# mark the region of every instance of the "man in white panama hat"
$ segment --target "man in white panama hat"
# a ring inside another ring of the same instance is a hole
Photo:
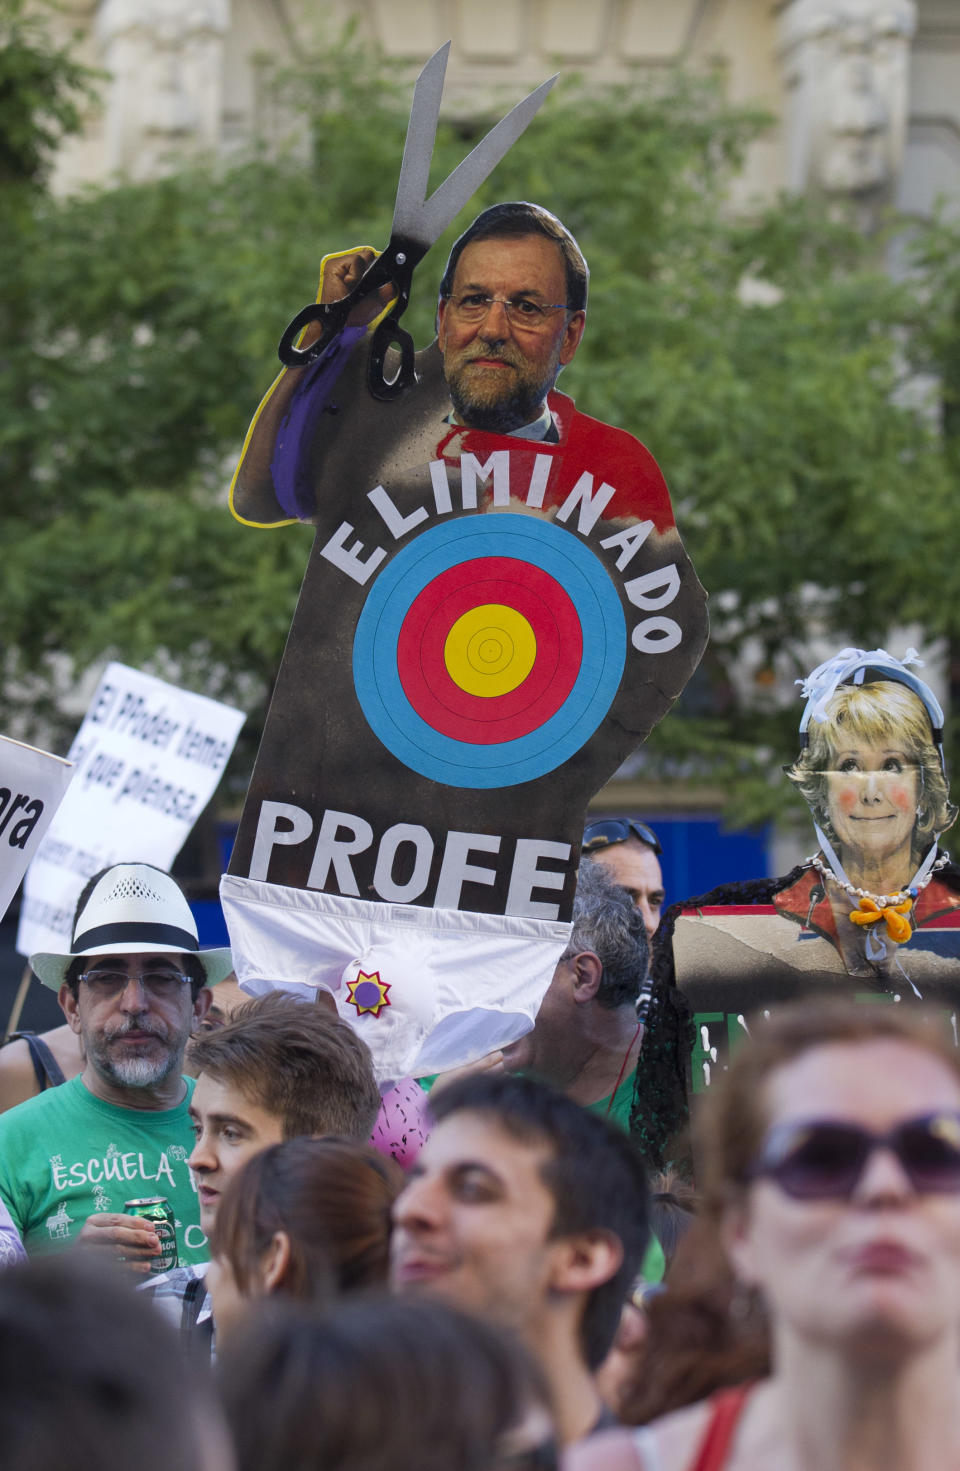
[[[186,1263],[207,1258],[196,1193],[186,1161],[194,1141],[188,1109],[194,1082],[181,1076],[185,1043],[212,1003],[209,988],[232,970],[229,949],[200,951],[195,922],[183,894],[168,874],[147,864],[117,864],[90,879],[77,904],[70,953],[32,955],[29,962],[41,982],[55,989],[69,1025],[81,1040],[85,1061],[81,1074],[0,1116],[0,1194],[29,1254],[61,1249],[76,1239],[105,1248],[127,1261],[131,1270],[145,1275],[161,1249],[155,1229],[147,1221],[124,1214],[124,1203],[137,1198],[166,1196],[176,1216],[179,1260]]]

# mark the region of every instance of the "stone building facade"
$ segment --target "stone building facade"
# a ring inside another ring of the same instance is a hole
[[[927,214],[938,194],[960,194],[960,2],[953,0],[637,0],[454,0],[64,0],[61,26],[81,32],[81,57],[109,73],[100,112],[90,116],[84,134],[63,148],[55,181],[60,190],[122,172],[141,179],[157,172],[169,157],[194,150],[227,151],[243,141],[262,120],[258,57],[290,58],[308,40],[336,33],[347,20],[414,73],[435,47],[452,38],[445,106],[467,114],[498,88],[521,92],[557,69],[576,69],[589,85],[599,86],[678,63],[695,68],[720,67],[730,100],[760,104],[777,118],[777,126],[752,148],[740,185],[741,196],[768,195],[783,187],[855,198],[866,225],[883,204]]]

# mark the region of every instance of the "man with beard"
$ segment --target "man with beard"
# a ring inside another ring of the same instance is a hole
[[[546,401],[561,369],[573,359],[585,328],[588,269],[574,238],[554,215],[537,205],[520,201],[496,205],[480,214],[453,246],[440,286],[437,344],[443,358],[443,375],[453,409],[450,422],[493,433],[556,444],[559,435]],[[324,273],[321,301],[334,301],[349,293],[375,256],[371,250],[363,250],[330,259]],[[376,297],[361,301],[348,318],[351,326],[361,325],[390,300],[393,289],[386,285]],[[317,333],[309,329],[304,344]]]
[[[81,1040],[85,1061],[81,1074],[9,1111],[0,1118],[0,1194],[29,1254],[61,1249],[75,1239],[99,1246],[127,1262],[130,1270],[145,1275],[162,1252],[157,1232],[149,1221],[123,1213],[126,1202],[139,1198],[166,1197],[175,1215],[179,1261],[204,1261],[206,1254],[195,1187],[187,1163],[194,1141],[188,1109],[194,1084],[182,1076],[183,1049],[212,1002],[210,987],[232,970],[229,949],[200,951],[195,923],[185,897],[167,873],[145,864],[119,864],[91,878],[77,903],[70,954],[31,955],[30,964],[42,982],[56,989],[68,1024]]]
[[[441,285],[438,312],[438,342],[456,422],[492,432],[554,442],[559,436],[545,401],[561,369],[573,359],[584,330],[588,270],[576,242],[556,218],[537,206],[520,203],[496,206],[482,214],[454,245]]]
[[[638,819],[612,817],[595,819],[587,824],[584,831],[582,849],[583,855],[605,868],[614,882],[625,890],[642,917],[648,941],[652,944],[659,925],[665,896],[663,875],[660,860],[663,850],[657,835],[648,824]]]

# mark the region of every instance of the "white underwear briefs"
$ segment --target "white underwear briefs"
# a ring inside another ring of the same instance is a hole
[[[350,1023],[371,1049],[378,1081],[383,1088],[405,1077],[431,1075],[470,1063],[529,1032],[572,930],[570,923],[367,901],[224,874],[220,890],[239,986],[253,996],[277,988],[299,994],[326,990],[333,996],[340,1016]]]

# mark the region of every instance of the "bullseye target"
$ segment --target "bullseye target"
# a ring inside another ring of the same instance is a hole
[[[359,619],[354,642],[353,667],[356,692],[367,721],[380,740],[403,764],[438,782],[468,788],[494,788],[532,780],[558,767],[580,748],[604,718],[622,679],[626,650],[626,627],[618,595],[607,571],[583,542],[552,524],[521,514],[501,513],[443,523],[430,529],[397,553],[374,583]]]

